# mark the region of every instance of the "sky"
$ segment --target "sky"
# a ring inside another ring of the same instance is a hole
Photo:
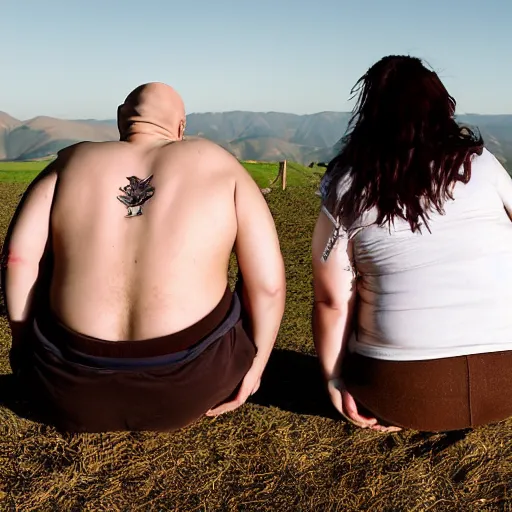
[[[457,113],[512,114],[512,1],[505,0],[250,0],[0,0],[0,109],[23,121],[41,115],[70,119],[114,119],[117,107],[131,90],[143,83],[158,81],[172,85],[182,95],[188,112],[216,112],[236,110],[289,112],[298,114],[351,110],[350,91],[355,82],[376,61],[387,54],[406,54],[421,57],[438,73],[451,94],[457,99]]]

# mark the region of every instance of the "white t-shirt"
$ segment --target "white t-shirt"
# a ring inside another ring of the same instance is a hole
[[[456,183],[453,193],[454,199],[444,202],[445,215],[430,212],[429,231],[423,226],[421,234],[412,232],[407,221],[395,219],[394,226],[376,226],[376,210],[366,212],[350,226],[342,226],[336,244],[346,244],[349,238],[353,241],[354,261],[358,274],[358,326],[349,343],[349,350],[377,359],[396,360],[423,360],[499,351],[512,350],[512,223],[506,211],[512,213],[512,180],[498,160],[485,149],[483,155],[473,157],[471,179],[467,184]]]

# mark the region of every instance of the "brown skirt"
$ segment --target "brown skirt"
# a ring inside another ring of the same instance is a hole
[[[445,431],[461,429],[498,422],[512,416],[512,351],[498,352],[420,361],[391,361],[374,359],[353,353],[347,353],[343,367],[343,378],[347,389],[366,412],[381,420],[383,424],[424,431]]]
[[[95,339],[69,330],[48,310],[34,322],[30,368],[24,371],[28,376],[29,394],[47,413],[45,419],[62,431],[97,432],[131,430],[173,431],[193,423],[208,410],[233,396],[250,368],[256,353],[256,347],[242,326],[240,300],[228,288],[221,302],[211,313],[194,325],[180,332],[151,340],[111,342]]]

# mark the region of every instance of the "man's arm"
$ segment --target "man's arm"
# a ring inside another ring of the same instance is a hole
[[[50,164],[34,181],[29,187],[22,199],[11,222],[2,251],[2,287],[9,321],[13,334],[13,346],[17,343],[31,317],[35,290],[40,271],[40,264],[44,254],[48,238],[50,213],[57,176],[54,164]]]
[[[238,228],[235,246],[235,250],[243,282],[242,288],[243,304],[250,321],[252,337],[257,348],[257,353],[252,366],[245,378],[237,398],[232,402],[220,406],[209,412],[208,415],[217,415],[234,409],[240,405],[258,389],[262,373],[267,363],[277,336],[284,311],[286,290],[284,265],[274,221],[262,193],[250,175],[240,166],[236,181],[235,204]]]
[[[279,330],[285,306],[286,285],[284,264],[277,233],[273,219],[263,195],[254,181],[244,169],[236,183],[235,202],[238,228],[235,251],[243,282],[243,291],[244,305],[250,318],[253,338],[258,351],[256,360],[263,369],[267,362]]]

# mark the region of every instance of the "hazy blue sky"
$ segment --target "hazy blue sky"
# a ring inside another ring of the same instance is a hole
[[[440,74],[449,91],[458,100],[458,112],[512,113],[512,1],[503,0],[289,0],[2,0],[0,7],[0,109],[22,119],[43,115],[70,118],[113,118],[117,106],[134,87],[149,81],[162,81],[174,86],[183,96],[188,112],[243,110],[311,113],[326,110],[350,110],[349,95],[352,86],[371,64],[386,54],[413,54],[426,59]]]

